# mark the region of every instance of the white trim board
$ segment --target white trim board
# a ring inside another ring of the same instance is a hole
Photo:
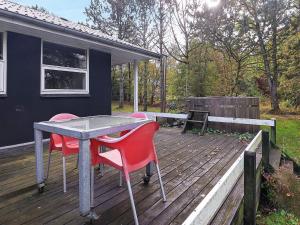
[[[244,152],[239,157],[219,181],[200,203],[193,211],[183,223],[182,225],[207,225],[214,217],[217,212],[224,202],[238,180],[242,174],[244,169]]]
[[[224,117],[208,116],[208,121],[211,122],[230,123],[238,124],[255,125],[275,126],[275,124],[274,120],[270,120],[254,119],[242,118]],[[187,114],[183,114],[165,113],[147,112],[143,112],[145,113],[150,117],[172,118],[179,119],[187,119]]]
[[[7,32],[1,28],[0,27],[0,32],[3,33],[3,44],[2,42],[3,48],[3,59],[0,59],[0,65],[2,69],[0,69],[0,77],[1,81],[0,84],[2,83],[2,85],[0,85],[0,93],[2,95],[6,95],[7,93],[7,58]]]
[[[258,133],[247,146],[245,150],[246,151],[255,152],[258,147],[262,142],[262,131],[261,129]]]
[[[27,142],[13,145],[5,146],[0,147],[0,152],[5,150],[16,149],[20,148],[25,147],[33,146],[35,142],[33,141],[31,142]],[[50,141],[49,137],[48,139],[43,139],[43,143],[46,143]]]
[[[238,124],[256,125],[274,126],[275,126],[275,124],[274,120],[268,120],[256,119],[240,118],[224,117],[208,116],[208,121],[211,122],[231,123]]]
[[[181,114],[169,113],[165,113],[149,112],[144,112],[149,118],[154,117],[168,118],[183,119],[187,119],[187,114]]]

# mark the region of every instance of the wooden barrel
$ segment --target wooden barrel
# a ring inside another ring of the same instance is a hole
[[[186,101],[187,110],[194,110],[209,111],[210,116],[229,117],[238,118],[245,118],[258,119],[260,118],[259,103],[259,98],[255,97],[221,97],[189,97]],[[243,132],[255,133],[259,131],[259,126],[249,125],[236,124],[222,123],[215,123],[209,122],[208,127],[232,133],[234,132],[245,133]]]

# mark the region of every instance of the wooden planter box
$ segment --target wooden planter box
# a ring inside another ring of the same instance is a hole
[[[186,106],[187,106],[186,110],[194,110],[209,111],[211,117],[212,116],[226,117],[241,118],[260,119],[259,102],[259,98],[255,97],[190,97],[187,99]],[[236,124],[222,123],[217,123],[209,122],[208,127],[219,130],[229,132],[237,132],[241,133],[245,132],[256,133],[259,131],[259,126],[251,125]]]

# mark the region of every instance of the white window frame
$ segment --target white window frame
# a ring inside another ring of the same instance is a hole
[[[0,95],[6,95],[7,93],[7,60],[7,32],[3,30],[0,29],[0,32],[3,33],[3,59],[0,59],[0,64],[4,65],[3,66],[3,70],[1,75],[0,73],[0,78],[2,81],[3,86],[0,86]]]
[[[46,40],[42,40],[41,45],[41,94],[44,95],[55,95],[60,94],[64,95],[83,94],[89,94],[89,49],[81,48],[79,48],[86,51],[86,55],[87,61],[86,69],[75,68],[58,66],[52,65],[43,64],[43,42],[47,42],[60,45],[76,48],[78,49],[78,47],[67,45]],[[53,70],[71,72],[84,73],[85,75],[85,89],[46,89],[45,86],[45,71],[46,69]]]

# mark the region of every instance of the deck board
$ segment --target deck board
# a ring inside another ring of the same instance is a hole
[[[160,166],[167,197],[167,203],[162,203],[157,175],[155,172],[148,186],[143,185],[141,178],[144,174],[144,170],[136,172],[131,175],[131,181],[140,224],[181,224],[217,182],[244,149],[245,143],[240,142],[236,137],[224,135],[208,134],[201,136],[190,134],[181,134],[180,130],[175,128],[161,128],[155,139],[156,146],[160,162]],[[33,149],[26,148],[24,152],[15,150],[2,152],[0,154],[0,224],[84,224],[88,220],[79,216],[78,201],[78,170],[74,169],[76,162],[76,156],[67,157],[67,184],[68,192],[64,194],[62,187],[62,162],[60,153],[54,153],[47,185],[43,194],[38,194],[35,185],[35,161]],[[106,167],[104,177],[96,176],[95,181],[95,210],[101,217],[95,224],[116,224],[133,224],[133,219],[127,189],[123,187],[118,187],[118,172],[114,169]],[[43,162],[47,162],[47,154],[45,153]]]

